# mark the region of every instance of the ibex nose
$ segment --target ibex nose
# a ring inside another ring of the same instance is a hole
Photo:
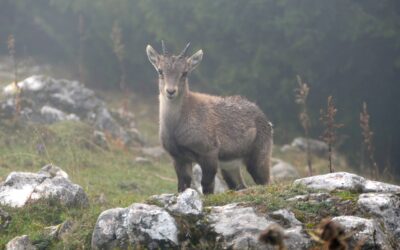
[[[174,89],[166,89],[167,94],[171,96],[177,91]]]

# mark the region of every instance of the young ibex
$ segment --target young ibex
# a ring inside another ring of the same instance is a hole
[[[214,178],[218,169],[219,160],[226,161],[237,159],[243,159],[249,173],[257,184],[267,184],[269,180],[269,172],[272,144],[272,125],[261,110],[253,103],[239,96],[223,97],[208,95],[189,91],[188,74],[201,62],[203,55],[202,49],[189,57],[185,56],[189,43],[178,56],[167,54],[164,43],[162,43],[163,54],[159,54],[148,44],[146,51],[149,59],[159,74],[160,136],[163,147],[172,157],[178,179],[178,191],[181,192],[191,186],[192,172],[192,163],[197,162],[201,166],[203,175],[201,182],[204,194],[212,193],[214,188]],[[228,186],[233,189],[242,188],[240,182],[236,182],[227,175],[223,174]]]

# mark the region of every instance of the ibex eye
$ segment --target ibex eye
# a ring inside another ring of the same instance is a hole
[[[186,77],[188,73],[189,72],[183,72],[182,75],[182,77]]]
[[[163,70],[162,69],[158,69],[158,73],[161,75],[163,75]]]

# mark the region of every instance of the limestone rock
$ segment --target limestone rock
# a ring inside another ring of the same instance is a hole
[[[354,174],[343,172],[337,172],[335,173],[329,173],[329,174],[313,176],[295,180],[293,185],[303,185],[309,189],[318,190],[325,190],[329,191],[340,190],[346,190],[360,192],[364,189],[365,178]]]
[[[388,193],[368,193],[366,194],[361,194],[357,202],[358,207],[364,212],[371,214],[375,218],[379,219],[384,222],[384,224],[388,232],[393,234],[394,238],[400,239],[400,196],[394,194]],[[398,241],[399,245],[400,245],[400,240]]]
[[[127,212],[128,209],[120,208],[114,208],[102,212],[98,218],[92,235],[92,240],[91,244],[93,249],[113,249],[117,248],[126,249],[128,242],[127,229],[125,224]]]
[[[54,199],[67,206],[73,206],[80,207],[88,205],[88,197],[80,186],[71,182],[68,178],[68,174],[66,173],[58,167],[51,165],[45,165],[38,173],[16,172],[12,172],[0,186],[0,204],[16,207],[21,207],[29,202],[33,202],[40,199]]]
[[[178,229],[174,218],[163,209],[154,205],[140,204],[136,203],[127,208],[118,208],[107,210],[100,214],[95,226],[92,237],[92,249],[111,249],[116,248],[127,249],[133,246],[137,247],[142,246],[148,249],[164,249],[177,248],[178,244]]]
[[[308,139],[309,141],[310,152],[317,155],[321,156],[325,155],[328,151],[328,146],[325,142],[318,140],[312,139]],[[295,138],[291,144],[291,146],[299,149],[303,151],[306,151],[307,144],[307,140],[306,138],[298,137],[299,138]]]
[[[362,193],[375,192],[383,192],[396,193],[400,192],[400,186],[395,185],[376,181],[368,180],[361,176],[356,175],[351,173],[343,172],[336,172],[322,175],[318,175],[295,180],[293,185],[303,185],[309,189],[318,190],[332,191],[339,190],[345,190]]]
[[[400,186],[395,185],[381,182],[369,180],[366,180],[365,184],[364,185],[363,192],[374,192],[399,193],[400,191]]]
[[[74,114],[68,114],[56,108],[50,106],[44,105],[40,110],[40,114],[42,115],[44,123],[48,123],[49,124],[61,121],[70,120],[80,121],[79,117]]]
[[[351,233],[352,235],[349,240],[351,248],[349,249],[354,249],[354,247],[363,242],[361,249],[369,249],[386,250],[393,249],[390,244],[389,240],[378,223],[372,219],[367,219],[354,216],[340,216],[332,218],[332,221],[339,223],[344,227],[346,233]]]
[[[295,217],[294,213],[287,209],[279,209],[281,210],[277,210],[269,214],[271,217],[275,219],[280,221],[284,226],[289,227],[301,226],[303,224]]]
[[[126,220],[127,228],[127,232],[130,242],[135,243],[144,243],[148,248],[153,249],[172,247],[176,247],[178,244],[178,229],[174,218],[163,209],[156,206],[141,204],[133,204],[128,210]]]
[[[242,249],[261,248],[261,244],[259,243],[257,238],[259,233],[273,222],[268,220],[265,218],[257,215],[254,209],[250,207],[242,207],[238,204],[235,203],[222,206],[211,207],[211,211],[208,217],[211,227],[220,237],[218,239],[223,248]]]
[[[211,211],[208,217],[211,229],[218,235],[217,240],[221,248],[226,249],[265,249],[266,246],[257,240],[260,232],[275,222],[257,214],[253,207],[243,207],[236,203],[223,206],[210,207]],[[291,227],[285,230],[285,234],[287,238],[286,244],[289,249],[308,249],[311,243],[309,238],[303,231],[301,226]]]
[[[185,215],[192,215],[196,216],[202,214],[203,204],[200,196],[198,192],[194,189],[188,188],[183,192],[177,195],[169,194],[165,194],[153,196],[150,198],[159,202],[169,211],[180,214]]]
[[[66,234],[71,230],[73,226],[73,222],[69,220],[66,221],[60,224],[53,226],[46,227],[45,230],[50,237],[60,240]]]
[[[52,164],[47,164],[49,165],[45,165],[41,170],[39,170],[38,174],[41,174],[47,176],[48,178],[52,178],[57,176],[62,177],[67,179],[69,178],[68,174],[59,167]]]
[[[271,171],[272,180],[276,182],[288,180],[293,180],[300,177],[299,173],[295,167],[288,163],[283,161],[278,161],[278,163],[272,166]]]
[[[33,246],[28,236],[26,235],[22,235],[24,236],[20,236],[16,237],[9,242],[8,242],[6,246],[6,250],[36,250],[37,248]]]

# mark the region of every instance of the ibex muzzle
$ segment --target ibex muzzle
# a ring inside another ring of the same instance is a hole
[[[214,178],[218,169],[219,161],[229,161],[237,159],[242,159],[254,181],[258,184],[267,184],[269,180],[269,171],[272,146],[272,125],[267,119],[264,113],[253,103],[239,96],[223,97],[213,96],[189,91],[188,75],[202,61],[203,51],[199,50],[190,57],[186,57],[189,43],[179,55],[168,55],[164,43],[162,43],[163,53],[159,54],[148,44],[146,51],[149,59],[157,71],[159,76],[160,124],[160,137],[163,146],[172,157],[178,178],[178,191],[182,191],[191,186],[193,162],[197,162],[201,166],[203,175],[202,180],[203,193],[212,193],[214,188]],[[245,187],[240,175],[236,179],[226,171],[222,171],[224,178],[231,189],[237,189]]]

